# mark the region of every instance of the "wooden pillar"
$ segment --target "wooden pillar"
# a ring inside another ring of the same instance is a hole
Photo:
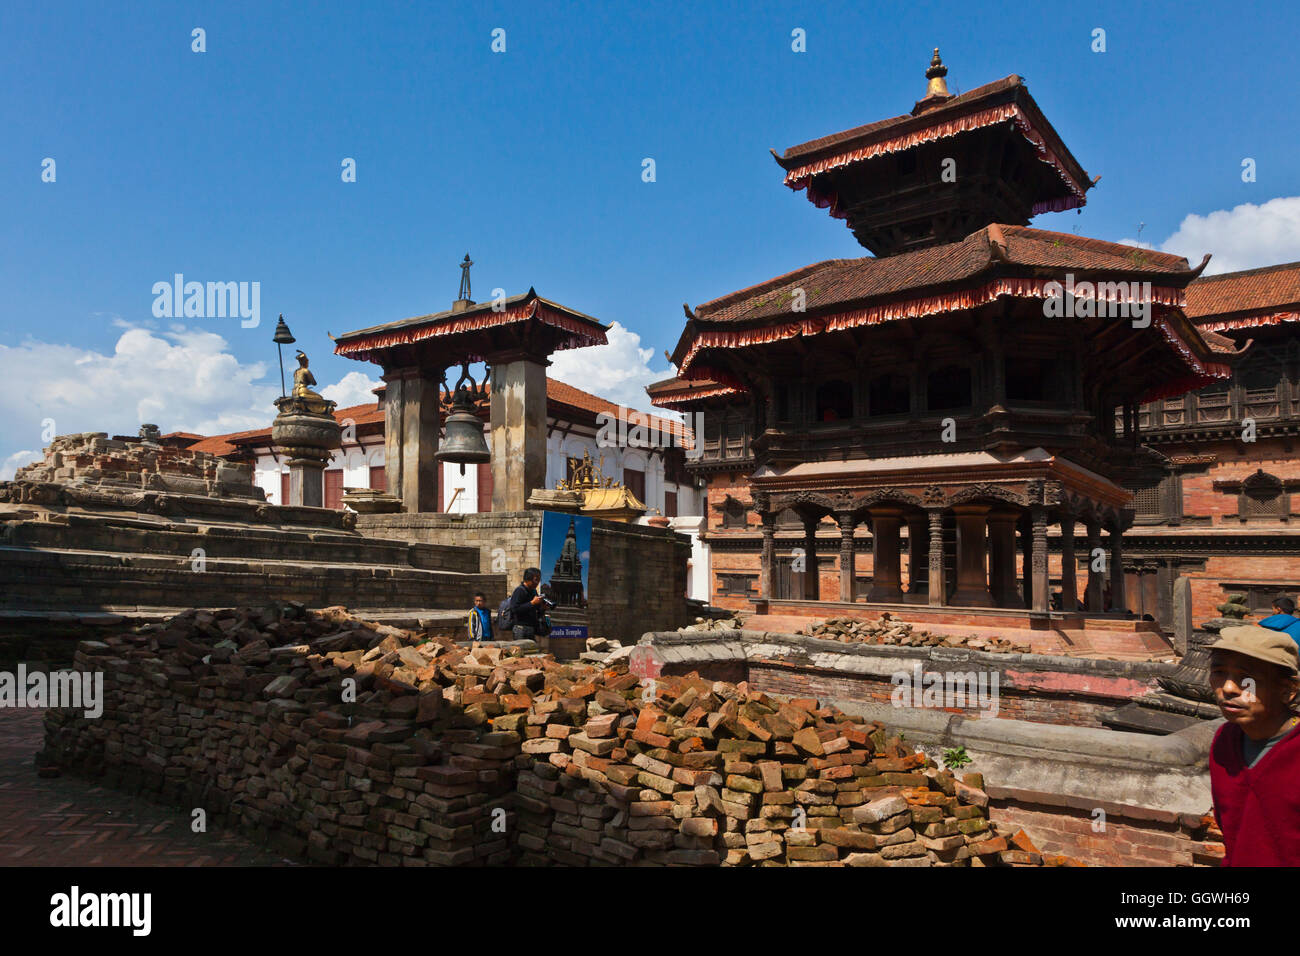
[[[762,540],[760,563],[760,597],[765,600],[771,600],[773,596],[773,575],[775,559],[774,533],[775,529],[775,513],[760,513]]]
[[[1086,558],[1088,573],[1085,604],[1087,612],[1094,613],[1101,613],[1103,593],[1102,574],[1096,567],[1095,554],[1101,547],[1101,524],[1096,518],[1089,518],[1086,522],[1088,554]]]
[[[943,508],[935,508],[928,511],[929,534],[928,602],[929,606],[945,606],[946,585],[944,553],[943,518]]]
[[[1016,581],[1015,530],[1019,515],[1017,511],[995,510],[988,515],[989,575],[991,595],[998,606],[1010,608],[1023,607]]]
[[[804,600],[817,601],[820,597],[820,583],[817,556],[816,532],[819,518],[804,518],[805,535],[804,540],[805,561],[804,582]]]
[[[1076,562],[1074,545],[1075,529],[1075,519],[1072,514],[1062,513],[1060,520],[1061,533],[1062,603],[1062,611],[1076,611],[1079,605],[1077,593]]]
[[[986,521],[990,506],[985,504],[965,504],[952,507],[957,523],[957,590],[951,602],[956,606],[991,607],[994,603],[987,584],[986,567],[987,548]]]
[[[1111,604],[1112,610],[1118,613],[1124,613],[1127,609],[1122,543],[1122,529],[1118,520],[1108,528],[1110,552],[1109,564],[1111,591]]]
[[[901,538],[902,510],[896,507],[874,507],[870,509],[872,522],[873,544],[873,578],[872,587],[867,597],[869,603],[901,603],[904,599],[901,574]]]
[[[385,474],[387,491],[402,498],[402,510],[408,512],[435,512],[440,510],[439,483],[440,463],[434,458],[439,446],[441,369],[408,368],[390,371],[383,376],[387,385],[385,393]]]
[[[927,604],[930,537],[930,517],[924,513],[913,513],[906,518],[909,537],[908,588],[906,598],[908,603]]]
[[[856,524],[855,517],[852,512],[841,512],[836,515],[841,537],[840,548],[840,592],[839,601],[844,602],[852,602],[855,598],[855,552],[854,533]]]
[[[1027,512],[1019,523],[1021,551],[1021,590],[1023,603],[1026,608],[1032,607],[1032,518]]]
[[[1032,525],[1032,609],[1036,611],[1050,611],[1050,582],[1048,564],[1047,519],[1046,509],[1042,506],[1035,506],[1031,509]]]

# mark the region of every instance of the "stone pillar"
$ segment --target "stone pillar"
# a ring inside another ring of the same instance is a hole
[[[930,520],[926,513],[910,515],[907,520],[909,539],[909,562],[908,567],[909,579],[908,590],[906,598],[909,603],[927,604],[930,537]]]
[[[1101,547],[1101,524],[1096,518],[1089,518],[1086,522],[1088,553],[1086,557],[1088,572],[1085,603],[1087,611],[1091,613],[1099,613],[1102,609],[1103,588],[1101,572],[1095,569],[1095,554]]]
[[[816,534],[819,518],[804,518],[804,525],[805,534],[804,539],[804,600],[816,601],[820,599],[820,583],[817,552]]]
[[[1127,609],[1122,543],[1122,532],[1120,523],[1117,521],[1108,528],[1109,560],[1109,571],[1111,591],[1111,609],[1118,613],[1125,613]]]
[[[491,356],[491,382],[490,421],[493,483],[492,511],[523,511],[532,490],[545,487],[546,475],[547,404],[546,359],[523,353]]]
[[[775,560],[775,546],[774,541],[775,513],[760,513],[762,540],[760,563],[760,597],[766,600],[771,600],[773,596],[773,575]]]
[[[1073,514],[1063,513],[1060,520],[1061,533],[1062,603],[1062,611],[1076,611],[1079,606],[1077,591],[1076,571],[1077,565],[1074,546],[1075,528],[1075,520]]]
[[[851,512],[841,512],[836,515],[841,537],[840,554],[840,592],[839,601],[844,602],[851,602],[855,600],[855,549],[854,534],[856,523],[854,516]]]
[[[998,606],[1010,608],[1023,607],[1016,579],[1015,529],[1019,516],[1018,511],[996,510],[988,514],[989,575],[991,595]]]
[[[1191,645],[1191,636],[1194,628],[1191,586],[1191,579],[1185,576],[1178,576],[1173,583],[1173,622],[1174,644],[1179,653],[1185,655]]]
[[[944,557],[943,508],[935,508],[928,511],[929,535],[928,602],[929,606],[944,606],[946,590],[945,562]]]
[[[1047,525],[1047,514],[1044,506],[1035,506],[1031,509],[1032,525],[1032,553],[1031,557],[1032,575],[1032,609],[1036,611],[1050,611],[1050,582],[1048,560]]]
[[[435,512],[439,510],[439,483],[440,463],[434,457],[439,448],[440,414],[439,394],[442,370],[406,368],[389,372],[382,376],[387,386],[385,393],[385,463],[387,492],[401,498],[403,512]]]
[[[292,506],[323,507],[323,471],[328,461],[304,458],[294,458],[287,461],[290,479],[288,504]]]
[[[986,519],[991,506],[984,504],[962,504],[953,507],[957,525],[957,590],[952,599],[955,606],[991,607],[994,603],[987,584],[986,567],[987,546],[986,535]]]
[[[901,603],[904,599],[901,584],[901,538],[902,510],[895,507],[874,507],[869,509],[872,521],[873,547],[873,578],[872,587],[867,597],[869,603]]]

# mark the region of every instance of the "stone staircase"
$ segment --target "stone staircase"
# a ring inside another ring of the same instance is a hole
[[[338,513],[315,509],[269,509],[259,514],[275,524],[263,525],[171,509],[165,516],[124,509],[87,510],[0,505],[0,662],[34,658],[53,660],[71,656],[70,636],[89,637],[85,629],[156,620],[190,607],[258,606],[275,601],[301,602],[311,608],[341,605],[370,618],[451,635],[462,629],[475,591],[485,590],[493,607],[507,591],[504,574],[481,574],[478,548],[413,543],[368,537],[341,526]]]

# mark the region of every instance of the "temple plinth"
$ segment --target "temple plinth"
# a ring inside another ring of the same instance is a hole
[[[468,257],[465,258],[460,296],[449,310],[350,332],[335,338],[337,354],[381,365],[387,386],[385,463],[387,487],[400,496],[404,512],[438,511],[439,491],[440,387],[448,367],[483,361],[491,368],[490,428],[493,478],[492,511],[524,511],[531,492],[545,484],[547,399],[545,371],[552,353],[559,350],[605,344],[608,327],[591,317],[541,297],[532,289],[522,295],[478,304],[468,299]]]

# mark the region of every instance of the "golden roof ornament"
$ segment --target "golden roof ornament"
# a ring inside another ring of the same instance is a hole
[[[917,102],[912,112],[915,115],[940,105],[953,97],[946,85],[947,68],[942,62],[938,47],[935,47],[930,64],[925,74],[928,82],[925,96]]]

